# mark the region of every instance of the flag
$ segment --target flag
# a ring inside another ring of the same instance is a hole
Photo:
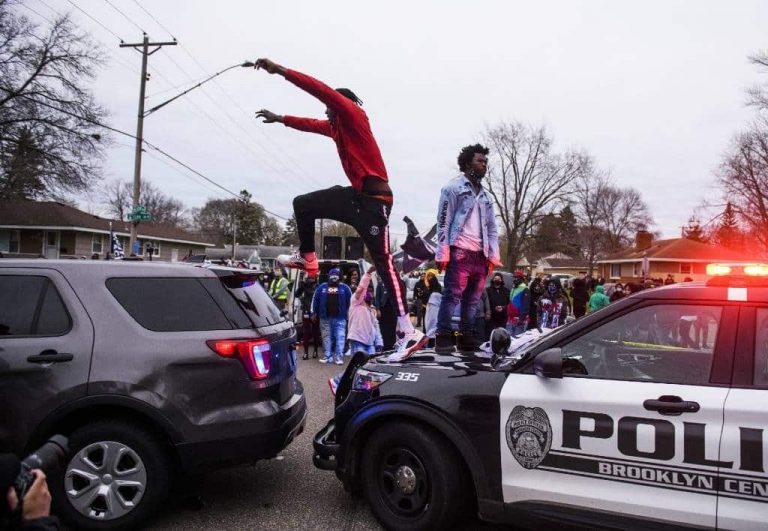
[[[113,231],[111,221],[110,223],[110,253],[113,259],[120,259],[124,258],[124,252],[121,244],[118,237]]]
[[[402,262],[401,267],[403,272],[407,273],[417,268],[423,263],[434,259],[436,246],[435,235],[436,237],[436,226],[431,229],[428,233],[422,236],[411,219],[406,216],[403,220],[407,223],[408,231],[406,242],[400,247],[403,251],[401,258]]]

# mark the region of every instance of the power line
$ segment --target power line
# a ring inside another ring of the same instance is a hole
[[[82,116],[77,114],[25,95],[19,95],[18,97],[24,98],[67,115],[120,134],[135,140],[137,137],[129,133],[107,125],[97,120]],[[221,190],[239,199],[240,195],[228,189],[165,151],[163,149],[144,139],[143,143],[200,177],[212,184]],[[273,216],[287,221],[289,219],[264,208],[264,211]]]
[[[103,0],[110,6],[138,29],[143,33],[147,32],[142,28],[122,11],[118,8],[109,0]]]
[[[206,90],[201,90],[206,96],[225,116],[247,135],[263,150],[265,155],[274,158],[285,170],[296,175],[301,174],[316,185],[322,186],[321,182],[314,176],[304,170],[283,148],[259,128],[259,132],[274,148],[282,153],[283,157],[277,157],[257,140],[249,130],[224,109],[219,106],[217,101],[210,96]],[[169,34],[172,38],[176,39],[172,32],[165,26],[148,10],[137,0],[133,0],[158,26]],[[246,116],[249,115],[224,88],[217,80],[213,82],[225,96]],[[208,71],[185,46],[179,43],[180,48],[187,54],[202,72]],[[171,62],[189,79],[194,79],[170,54],[166,54]],[[293,168],[284,163],[284,158],[291,161]],[[266,165],[279,174],[271,163]],[[296,185],[293,189],[300,190]],[[251,150],[250,145],[246,149]]]
[[[113,31],[106,26],[97,19],[84,10],[76,4],[75,4],[73,0],[67,0],[70,4],[80,11],[104,29],[111,34],[121,42],[125,42],[122,38]]]
[[[154,17],[142,4],[137,1],[139,0],[132,0],[162,29],[168,33],[174,40],[176,40],[175,36],[174,36],[170,30],[169,30]]]
[[[52,20],[45,16],[40,13],[34,9],[25,4],[20,4],[20,5],[33,13],[44,20],[51,24],[55,23]]]

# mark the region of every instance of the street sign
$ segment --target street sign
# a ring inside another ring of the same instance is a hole
[[[143,205],[137,205],[127,216],[128,221],[148,221],[151,219],[151,215],[149,213]]]

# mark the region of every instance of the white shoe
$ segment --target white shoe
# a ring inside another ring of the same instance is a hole
[[[343,365],[344,363],[342,359],[336,359],[335,362],[336,365]]]
[[[326,358],[322,357],[320,358],[318,358],[318,362],[323,364],[330,363],[333,361],[331,360],[327,360]]]
[[[424,347],[428,343],[428,338],[424,333],[417,329],[413,329],[411,332],[406,334],[396,342],[395,347],[396,351],[391,354],[387,359],[388,362],[399,362],[404,360],[411,356],[415,352]]]

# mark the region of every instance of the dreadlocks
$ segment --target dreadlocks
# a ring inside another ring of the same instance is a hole
[[[457,161],[460,171],[464,171],[469,168],[476,153],[485,155],[489,155],[489,149],[479,144],[465,146],[461,151],[457,159]]]
[[[335,90],[361,107],[363,103],[357,96],[353,91],[347,88],[338,88]]]

